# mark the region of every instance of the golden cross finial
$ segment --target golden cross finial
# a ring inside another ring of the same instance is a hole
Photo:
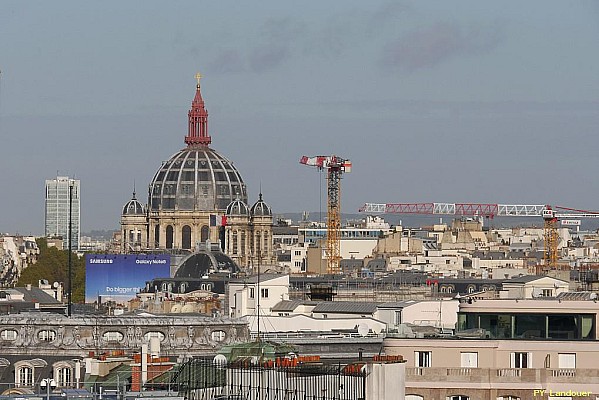
[[[197,80],[197,84],[200,85],[200,81],[203,76],[202,77],[201,73],[198,72],[195,76],[196,80]]]

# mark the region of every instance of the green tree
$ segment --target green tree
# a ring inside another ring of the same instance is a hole
[[[48,247],[46,239],[40,238],[36,240],[40,253],[36,263],[23,270],[16,286],[24,286],[28,284],[36,286],[40,280],[44,279],[50,282],[62,282],[64,286],[64,290],[68,291],[68,250],[60,250],[55,247]],[[79,257],[73,252],[72,259],[72,267],[73,279],[72,283],[73,297],[73,302],[84,302],[85,286],[85,261],[83,257]]]

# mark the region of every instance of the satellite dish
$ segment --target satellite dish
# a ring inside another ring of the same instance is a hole
[[[214,357],[213,362],[213,364],[217,366],[225,366],[227,363],[227,357],[222,354],[218,354]]]
[[[369,329],[368,325],[361,323],[358,326],[358,334],[363,337],[364,337],[369,333]]]
[[[58,282],[54,282],[53,285],[54,288],[58,288],[59,287],[59,283]]]

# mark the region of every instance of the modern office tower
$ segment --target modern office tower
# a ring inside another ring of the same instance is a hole
[[[53,179],[46,180],[45,184],[46,188],[45,199],[45,235],[48,237],[62,237],[63,241],[63,249],[69,249],[69,211],[71,211],[72,224],[71,228],[72,240],[71,246],[73,250],[79,249],[80,235],[80,181],[75,179],[69,179],[69,177],[57,177]],[[72,202],[69,201],[69,194],[71,191]]]

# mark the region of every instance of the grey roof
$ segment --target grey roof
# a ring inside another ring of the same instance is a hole
[[[56,299],[52,296],[40,289],[36,287],[32,287],[30,289],[23,287],[17,287],[12,290],[18,291],[23,294],[24,298],[23,300],[27,302],[31,302],[43,304],[63,304]]]
[[[298,235],[298,226],[278,226],[274,225],[272,229],[273,231],[273,235]]]
[[[525,275],[520,277],[516,277],[506,280],[504,280],[504,283],[527,283],[535,281],[544,278],[548,277],[557,280],[566,282],[562,280],[557,278],[547,276],[537,275]]]
[[[360,314],[371,314],[377,311],[377,304],[369,302],[319,302],[316,306],[312,311],[314,313],[337,313]]]
[[[271,308],[271,311],[284,312],[291,312],[295,310],[298,306],[303,305],[316,305],[319,303],[315,301],[293,300],[283,300],[275,305],[275,306]]]

